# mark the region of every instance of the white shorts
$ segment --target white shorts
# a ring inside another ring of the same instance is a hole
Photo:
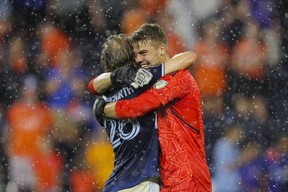
[[[159,184],[156,183],[151,181],[145,181],[141,183],[140,184],[128,189],[120,190],[118,191],[121,192],[160,192],[160,188]]]

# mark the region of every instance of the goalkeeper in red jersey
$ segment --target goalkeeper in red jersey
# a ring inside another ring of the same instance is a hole
[[[111,103],[106,103],[103,98],[99,97],[95,102],[95,112],[99,120],[102,117],[125,119],[126,118],[134,118],[139,117],[153,110],[157,110],[157,118],[159,138],[161,148],[160,163],[160,172],[162,184],[161,191],[197,191],[201,192],[206,191],[212,191],[211,179],[208,166],[206,160],[204,140],[204,126],[202,118],[202,108],[200,91],[194,79],[191,75],[188,70],[179,70],[181,71],[171,73],[164,76],[159,80],[150,88],[135,98]],[[166,63],[169,59],[167,52],[167,39],[161,27],[156,24],[143,24],[131,37],[134,48],[135,58],[138,65],[144,67],[153,67],[159,65],[159,63]]]

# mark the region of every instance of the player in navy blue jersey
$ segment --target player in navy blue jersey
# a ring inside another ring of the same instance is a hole
[[[158,135],[156,118],[156,113],[152,112],[137,119],[118,120],[105,118],[100,124],[105,127],[114,151],[115,159],[114,168],[104,188],[104,191],[144,191],[150,192],[160,191],[159,158],[159,150]],[[135,86],[127,85],[127,81],[122,79],[130,77],[129,71],[121,70],[115,73],[115,70],[125,66],[131,65],[133,69],[133,49],[127,36],[123,35],[111,35],[106,41],[101,56],[101,63],[106,72],[112,72],[105,81],[109,82],[114,81],[113,85],[118,84],[118,86],[105,91],[106,101],[113,102],[120,100],[134,98],[154,83],[164,74],[164,65],[160,65],[149,70],[154,75],[148,85],[146,85],[138,81]],[[178,58],[169,60],[171,64],[166,66],[165,73],[170,72],[185,67],[185,68],[193,64],[195,60],[190,58],[191,52],[181,54]],[[95,94],[94,80],[99,83],[96,78],[89,83],[89,90]],[[123,77],[124,72],[128,73]],[[134,87],[141,87],[137,89]],[[102,91],[97,90],[98,93]]]
[[[118,191],[136,186],[144,181],[154,184],[151,189],[146,191],[159,191],[159,187],[158,185],[160,176],[159,171],[158,150],[159,146],[158,141],[157,123],[155,122],[156,118],[156,114],[152,112],[140,118],[136,119],[116,120],[118,119],[105,119],[103,124],[106,129],[114,151],[115,157],[114,169],[105,186],[104,191]],[[136,89],[129,85],[125,85],[119,89],[115,89],[104,95],[108,98],[106,100],[110,102],[125,99],[133,98],[141,93],[145,87]],[[161,77],[161,70],[157,70],[159,77]]]

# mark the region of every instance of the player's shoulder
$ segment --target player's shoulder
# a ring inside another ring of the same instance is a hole
[[[172,72],[169,73],[164,75],[163,77],[173,77],[182,75],[186,74],[190,74],[190,72],[186,69],[183,69],[179,70]]]
[[[193,82],[193,78],[188,70],[178,70],[178,71],[170,73],[165,75],[155,83],[153,87],[158,89],[166,87],[169,88],[177,86],[181,87],[185,87],[185,90],[187,86],[189,87],[192,83]]]
[[[193,78],[189,71],[185,69],[186,70],[180,70],[173,72],[172,72],[161,77],[162,80],[171,81],[186,80],[188,81],[189,79],[189,81],[193,79]]]
[[[189,80],[189,81],[193,79],[193,78],[190,72],[188,71],[190,70],[185,69],[183,70],[179,70],[172,74],[170,75],[173,77],[177,79],[188,80]]]

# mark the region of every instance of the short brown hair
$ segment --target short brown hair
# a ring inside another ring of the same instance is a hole
[[[134,62],[133,49],[132,45],[128,36],[124,34],[120,34],[116,35],[110,35],[106,40],[103,46],[103,49],[101,53],[101,57],[100,61],[101,65],[104,69],[106,72],[110,72],[114,70],[127,64],[131,64]]]
[[[150,40],[152,41],[152,45],[155,47],[157,47],[161,45],[161,44],[165,44],[167,48],[168,47],[168,43],[166,35],[164,31],[160,26],[160,25],[153,23],[146,23],[142,25],[132,34],[131,38],[131,42],[134,43],[144,42],[145,43]]]

